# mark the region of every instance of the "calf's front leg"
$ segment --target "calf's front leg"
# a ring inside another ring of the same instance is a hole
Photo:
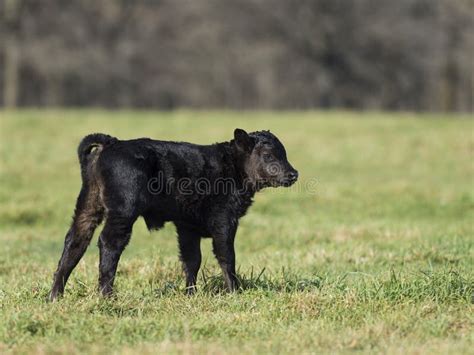
[[[198,272],[201,264],[201,255],[200,244],[201,236],[192,228],[183,224],[176,224],[177,228],[180,253],[180,258],[182,262],[186,278],[186,293],[189,295],[194,294],[196,290],[196,284]]]
[[[232,292],[238,289],[239,283],[235,269],[235,255],[234,242],[237,226],[231,225],[216,230],[213,235],[213,251],[222,270],[227,289]]]

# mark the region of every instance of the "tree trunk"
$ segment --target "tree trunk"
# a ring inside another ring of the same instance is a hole
[[[19,81],[19,51],[15,36],[11,33],[7,33],[5,37],[3,52],[4,52],[4,91],[3,89],[4,96],[3,98],[4,106],[8,108],[15,108],[18,103]],[[11,24],[14,21],[17,14],[17,10],[18,0],[6,0],[3,7],[5,20],[7,24]]]

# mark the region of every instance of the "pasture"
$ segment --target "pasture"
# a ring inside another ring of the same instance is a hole
[[[473,256],[474,232],[474,127],[471,118],[405,114],[330,112],[258,112],[178,111],[174,112],[78,110],[27,110],[18,112],[0,111],[1,180],[0,184],[0,353],[102,353],[110,351],[118,353],[345,353],[353,351],[399,353],[469,353],[474,345],[473,318],[474,286]],[[247,216],[242,219],[236,241],[237,264],[243,287],[239,293],[227,294],[208,239],[203,240],[203,268],[199,275],[197,295],[186,297],[173,225],[149,234],[142,219],[135,224],[132,239],[119,264],[115,298],[103,299],[97,293],[98,259],[97,232],[85,256],[72,275],[63,299],[51,305],[46,300],[81,183],[76,148],[83,135],[100,131],[123,139],[147,136],[158,139],[187,141],[205,144],[231,139],[234,127],[252,130],[271,129],[285,144],[290,162],[300,171],[300,182],[288,189],[268,189],[258,194]]]

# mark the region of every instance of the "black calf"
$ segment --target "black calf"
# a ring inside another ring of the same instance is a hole
[[[77,201],[73,221],[65,240],[64,249],[55,274],[50,299],[54,300],[64,292],[64,288],[70,274],[86,250],[95,229],[105,217],[105,225],[99,238],[100,258],[99,289],[105,296],[112,292],[116,270],[121,254],[130,240],[133,224],[139,216],[143,217],[149,229],[158,229],[171,220],[177,227],[180,254],[186,276],[187,293],[193,293],[201,262],[200,239],[211,236],[214,253],[222,269],[227,288],[232,291],[238,287],[235,266],[234,240],[239,218],[243,216],[251,204],[254,193],[265,187],[289,186],[297,180],[298,173],[287,161],[285,149],[278,139],[268,131],[248,133],[236,128],[233,141],[204,146],[187,143],[159,141],[144,138],[135,140],[123,141],[104,134],[92,134],[83,139],[78,149],[83,185]]]

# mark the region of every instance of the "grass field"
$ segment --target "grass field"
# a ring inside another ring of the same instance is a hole
[[[401,353],[471,353],[474,345],[473,317],[474,287],[473,255],[474,233],[474,121],[467,118],[401,114],[327,112],[287,113],[172,112],[34,111],[0,112],[1,135],[0,222],[0,352],[102,353],[107,350],[122,353],[345,353],[351,351]],[[163,139],[210,143],[229,139],[235,126],[250,130],[271,129],[286,145],[290,162],[299,170],[301,179],[295,188],[267,190],[259,194],[248,215],[242,219],[236,243],[238,265],[244,288],[237,294],[225,294],[209,240],[202,241],[204,267],[199,277],[199,291],[194,297],[185,297],[174,227],[169,225],[159,232],[148,233],[142,220],[136,222],[132,239],[119,265],[115,299],[101,299],[96,291],[98,255],[96,236],[87,253],[73,273],[64,298],[53,304],[45,302],[80,185],[76,148],[82,136],[98,131],[124,138],[146,136]]]

